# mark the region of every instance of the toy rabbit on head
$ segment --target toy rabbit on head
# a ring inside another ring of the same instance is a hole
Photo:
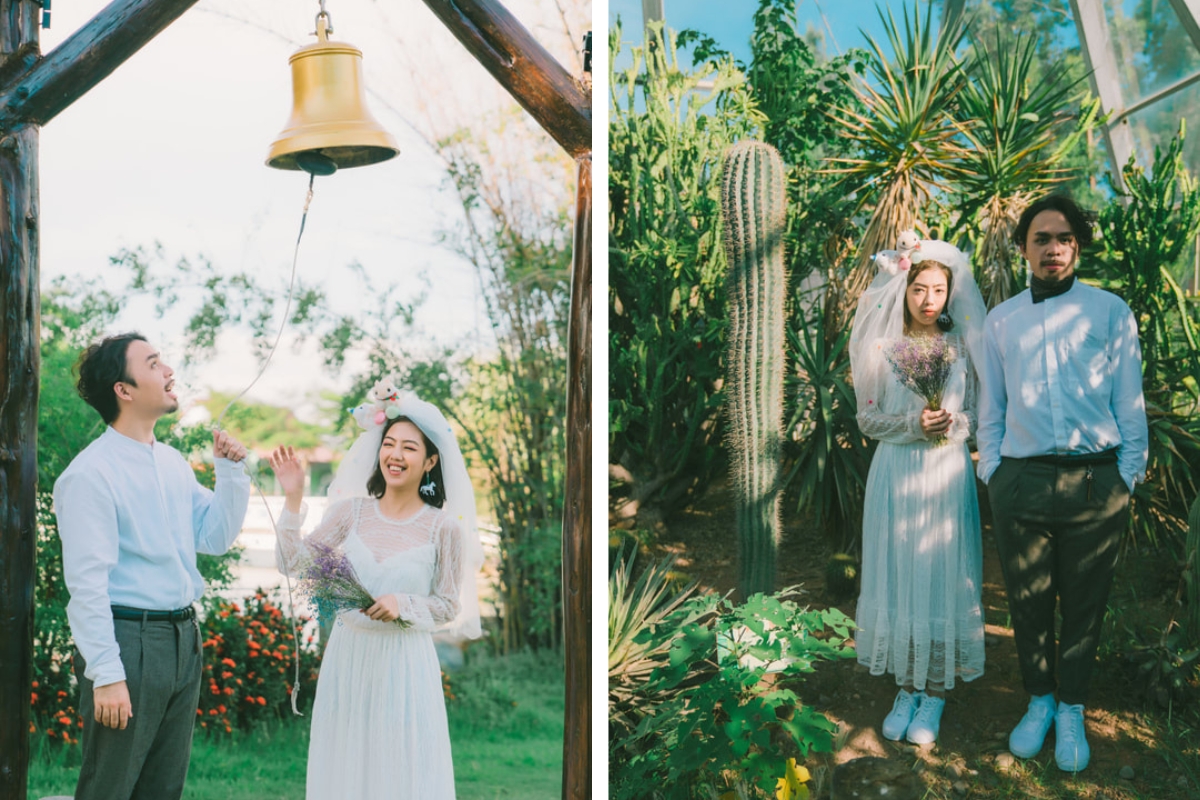
[[[896,250],[885,250],[875,254],[873,258],[879,270],[893,275],[899,272],[909,270],[915,260],[920,261],[921,240],[916,232],[910,229],[902,232],[898,236]]]

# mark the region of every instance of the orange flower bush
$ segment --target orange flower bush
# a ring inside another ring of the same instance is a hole
[[[291,620],[261,589],[241,604],[215,598],[205,602],[204,620],[201,625],[204,649],[204,663],[196,727],[210,733],[223,736],[238,730],[247,730],[269,720],[285,719],[292,716],[290,697],[295,679],[294,653],[297,648]],[[310,707],[314,693],[319,662],[317,645],[311,641],[300,643],[300,705]],[[296,622],[304,638],[303,628],[310,618],[301,615]]]
[[[76,707],[78,692],[71,676],[71,663],[53,656],[48,668],[32,681],[30,694],[31,706],[30,736],[42,736],[48,741],[66,745],[78,744],[80,730],[84,724]]]

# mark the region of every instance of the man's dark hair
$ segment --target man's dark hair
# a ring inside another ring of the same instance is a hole
[[[1068,195],[1056,194],[1042,197],[1027,207],[1021,215],[1013,234],[1014,243],[1020,248],[1024,248],[1032,220],[1041,212],[1049,210],[1058,211],[1064,215],[1081,249],[1091,246],[1093,239],[1093,231],[1092,222],[1095,214],[1082,210]]]
[[[136,383],[128,376],[126,356],[129,345],[134,341],[147,341],[141,333],[131,332],[107,337],[87,348],[80,356],[76,366],[78,376],[77,389],[82,399],[97,410],[106,424],[111,424],[118,417],[119,409],[114,387],[117,382],[124,382],[136,387]]]
[[[408,417],[402,415],[386,422],[381,435],[373,471],[367,483],[367,491],[373,498],[382,498],[386,490],[386,482],[379,463],[378,453],[391,428],[401,422],[408,422],[414,425],[421,434],[426,451],[426,457],[439,454],[438,449],[420,427]],[[430,473],[430,478],[434,484],[433,495],[420,494],[421,498],[426,504],[442,509],[446,499],[440,456]]]

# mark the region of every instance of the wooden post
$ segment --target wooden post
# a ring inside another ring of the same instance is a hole
[[[36,562],[37,401],[40,358],[40,323],[37,219],[37,170],[38,130],[26,129],[0,136],[0,799],[25,800],[27,792],[33,628],[33,596]],[[37,48],[40,5],[19,0],[0,0],[0,73],[4,73],[21,53]]]
[[[568,343],[568,373],[567,466],[563,532],[563,581],[566,711],[564,743],[563,800],[582,800],[590,797],[591,770],[590,751],[591,707],[590,703],[591,611],[591,415],[591,360],[592,165],[590,156],[579,159]]]
[[[448,29],[578,163],[578,173],[571,302],[568,336],[567,468],[564,504],[563,563],[564,630],[566,697],[563,784],[563,800],[583,800],[590,797],[590,762],[591,490],[591,191],[591,109],[590,86],[571,77],[497,0],[423,0]]]

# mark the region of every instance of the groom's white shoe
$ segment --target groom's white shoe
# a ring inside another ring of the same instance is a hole
[[[1012,754],[1021,758],[1031,758],[1039,753],[1042,748],[1047,734],[1055,720],[1057,708],[1053,694],[1032,697],[1026,713],[1011,733],[1009,739],[1009,749]]]

